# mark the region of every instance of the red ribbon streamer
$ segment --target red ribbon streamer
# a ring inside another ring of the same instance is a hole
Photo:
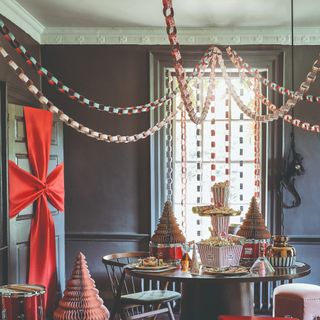
[[[39,284],[46,287],[45,305],[47,310],[52,310],[55,304],[56,288],[56,262],[55,231],[54,224],[51,213],[48,206],[48,200],[58,211],[64,211],[64,169],[63,164],[58,165],[47,177],[50,150],[52,127],[52,114],[47,111],[28,107],[24,107],[28,153],[30,164],[32,169],[33,175],[20,168],[13,162],[9,160],[9,186],[10,218],[14,218],[19,212],[37,200],[35,215],[32,220],[30,234],[30,252],[28,282],[30,284]]]

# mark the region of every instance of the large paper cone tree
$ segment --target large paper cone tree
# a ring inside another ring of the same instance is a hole
[[[265,221],[259,209],[259,207],[257,201],[255,197],[252,197],[251,201],[250,206],[240,227],[240,229],[237,233],[238,236],[242,236],[248,239],[267,239],[271,238],[271,234],[270,233],[267,229],[265,225]]]
[[[70,280],[68,280],[66,289],[63,298],[60,300],[58,309],[54,313],[54,320],[109,320],[109,310],[103,305],[103,301],[99,296],[99,291],[96,289],[94,280],[91,277],[88,268],[85,256],[81,253],[79,253],[75,260],[74,267]]]

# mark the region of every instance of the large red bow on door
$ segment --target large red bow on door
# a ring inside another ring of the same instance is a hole
[[[56,287],[56,264],[55,231],[54,224],[51,213],[48,206],[48,200],[58,211],[64,211],[64,183],[63,164],[58,165],[47,177],[50,150],[52,127],[52,114],[47,111],[28,107],[24,107],[28,155],[33,175],[20,168],[13,162],[9,160],[9,188],[10,218],[14,217],[22,210],[29,205],[36,201],[36,211],[31,223],[30,238],[30,255],[28,281],[31,284],[40,284],[45,286],[47,291],[45,299],[45,304],[48,310],[52,309],[55,303]]]

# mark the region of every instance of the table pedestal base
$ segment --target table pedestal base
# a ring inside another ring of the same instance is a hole
[[[181,316],[180,320],[216,320],[220,314],[239,315],[254,315],[253,304],[253,284],[249,282],[245,282],[241,283],[239,282],[217,283],[217,284],[198,281],[200,282],[186,283],[182,284]]]

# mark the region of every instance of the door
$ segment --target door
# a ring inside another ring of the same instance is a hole
[[[8,270],[8,232],[7,223],[8,219],[7,200],[7,154],[6,150],[7,132],[7,99],[6,84],[7,83],[0,81],[0,147],[1,151],[0,156],[0,285],[6,284],[8,280],[7,276]]]
[[[9,226],[10,233],[9,248],[9,283],[26,283],[29,263],[29,237],[31,221],[35,212],[35,205],[33,204],[23,210],[14,218],[10,219]],[[8,148],[9,160],[13,161],[21,168],[31,173],[31,170],[28,158],[26,139],[26,134],[23,110],[22,106],[9,104],[8,109]],[[55,226],[56,242],[57,271],[58,281],[58,295],[64,290],[65,282],[65,265],[64,226],[64,214],[58,211],[49,203],[49,207],[52,214]],[[53,124],[48,174],[60,163],[63,162],[63,140],[62,123],[56,119],[53,119]]]

